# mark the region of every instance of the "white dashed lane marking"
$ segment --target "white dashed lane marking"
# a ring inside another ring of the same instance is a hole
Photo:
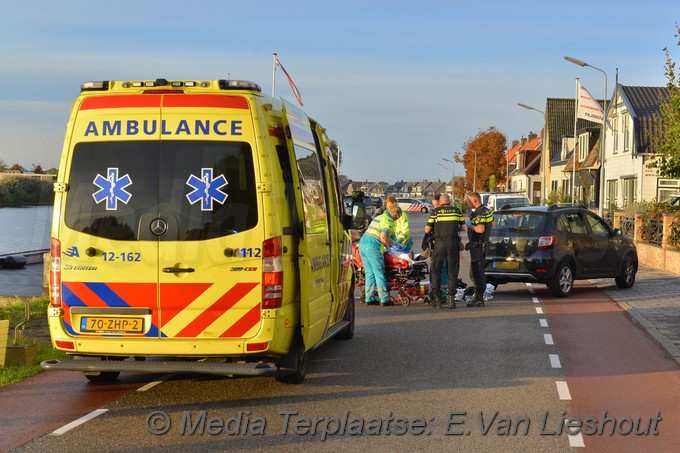
[[[94,411],[50,433],[50,435],[62,435],[74,428],[82,424],[103,414],[109,410],[107,409],[98,409]]]
[[[556,381],[556,384],[558,393],[560,400],[572,400],[571,395],[566,381]]]
[[[549,354],[549,357],[552,368],[562,368],[560,360],[558,355],[556,354]]]

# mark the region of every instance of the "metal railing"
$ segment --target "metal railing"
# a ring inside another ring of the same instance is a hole
[[[661,246],[663,238],[663,221],[660,219],[645,219],[642,224],[643,234],[647,242],[657,245]]]
[[[632,238],[634,237],[635,229],[635,218],[633,217],[626,216],[621,219],[620,227],[623,233],[624,234]]]

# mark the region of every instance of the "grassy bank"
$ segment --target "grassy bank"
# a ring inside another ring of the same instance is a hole
[[[67,357],[66,355],[56,351],[52,348],[49,336],[49,331],[47,323],[47,308],[49,304],[49,298],[46,296],[34,298],[15,298],[8,300],[0,307],[0,319],[10,319],[9,342],[14,342],[15,327],[23,321],[25,316],[25,308],[24,299],[29,302],[31,319],[23,326],[22,333],[25,342],[36,343],[38,347],[38,363],[33,365],[11,366],[0,367],[0,387],[14,383],[43,371],[39,363],[45,360]]]

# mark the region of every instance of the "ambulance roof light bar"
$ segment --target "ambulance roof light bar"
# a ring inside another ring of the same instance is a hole
[[[93,81],[89,82],[85,82],[81,84],[81,91],[89,91],[108,90],[109,86],[109,81]]]
[[[148,81],[126,81],[121,83],[122,88],[146,88],[170,86],[173,88],[179,88],[183,86],[190,87],[195,87],[199,86],[205,88],[210,87],[210,82],[206,81],[199,82],[193,81],[169,81],[160,77],[159,79]],[[245,90],[250,90],[260,92],[262,91],[260,86],[254,82],[243,80],[227,80],[221,79],[217,81],[220,89],[225,90],[234,90],[238,89]],[[107,91],[110,87],[111,81],[91,81],[81,84],[81,91]]]
[[[261,87],[257,84],[253,82],[244,80],[225,80],[223,79],[218,81],[220,89],[224,90],[237,89],[243,89],[256,91],[261,93]]]

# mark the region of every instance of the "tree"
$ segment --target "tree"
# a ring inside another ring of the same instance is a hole
[[[476,180],[476,191],[488,191],[492,175],[495,177],[494,182],[498,180],[503,179],[505,167],[504,155],[507,148],[507,139],[505,135],[497,130],[495,127],[491,126],[487,130],[479,132],[474,138],[468,139],[463,146],[464,153],[462,159],[466,171],[465,178],[465,185],[466,191],[472,191]],[[476,178],[475,175],[475,159],[476,161]]]
[[[34,165],[34,169],[33,172],[36,174],[44,174],[45,172],[40,164],[36,164],[38,165]]]
[[[668,48],[663,48],[666,56],[665,71],[665,75],[667,79],[667,85],[669,92],[669,99],[661,103],[660,107],[661,111],[661,119],[665,132],[659,136],[656,143],[659,156],[657,160],[652,162],[649,166],[653,168],[658,168],[661,176],[672,178],[680,178],[680,74],[676,73],[675,62],[670,58],[670,54]],[[673,36],[678,40],[677,44],[680,48],[680,27],[676,21],[676,32]]]
[[[0,161],[0,171],[2,171],[6,170],[6,166],[4,161],[1,158]]]
[[[329,145],[333,160],[336,162],[339,168],[342,164],[342,155],[340,151],[338,143],[334,140],[330,140]]]
[[[25,171],[24,167],[17,163],[15,163],[8,169],[13,170],[18,170],[18,171],[23,173]]]

